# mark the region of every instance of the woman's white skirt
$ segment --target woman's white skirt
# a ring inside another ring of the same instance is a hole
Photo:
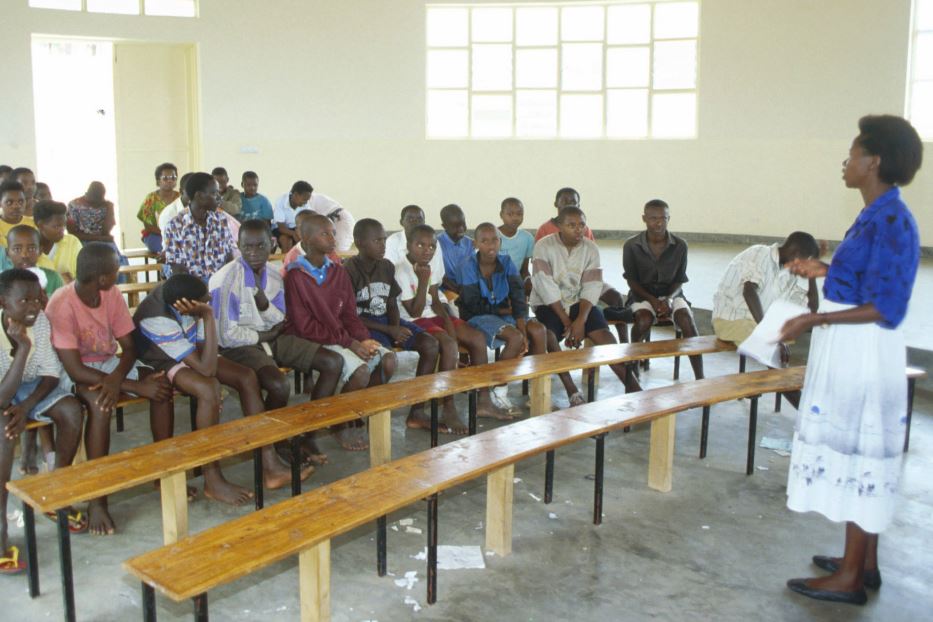
[[[796,423],[788,482],[788,507],[797,512],[816,511],[835,521],[853,521],[868,533],[880,533],[891,523],[902,464],[902,452],[906,426],[906,349],[902,333],[872,324],[839,325],[814,328],[801,400]],[[854,306],[822,300],[820,311],[844,310]]]

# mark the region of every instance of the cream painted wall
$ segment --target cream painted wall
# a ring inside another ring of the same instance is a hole
[[[533,227],[552,213],[553,191],[564,184],[580,188],[591,226],[598,229],[638,229],[641,203],[660,196],[672,203],[673,230],[781,235],[794,228],[806,229],[821,237],[840,238],[859,207],[859,196],[841,186],[840,170],[859,116],[871,112],[903,113],[910,1],[894,0],[701,0],[699,138],[691,141],[428,141],[424,139],[424,0],[201,0],[200,19],[145,18],[73,14],[27,9],[23,0],[7,9],[0,27],[0,55],[7,60],[6,84],[22,84],[18,97],[7,88],[0,102],[0,161],[30,164],[34,159],[28,34],[38,33],[198,43],[203,169],[222,164],[234,174],[248,167],[261,173],[261,191],[274,198],[298,178],[306,178],[320,190],[342,201],[357,217],[373,216],[394,224],[400,207],[413,201],[425,207],[434,223],[441,205],[455,201],[466,207],[469,224],[496,217],[500,198],[516,194],[526,202],[526,224]],[[933,162],[905,192],[918,218],[925,244],[933,241]],[[241,147],[258,147],[259,154],[241,154]]]

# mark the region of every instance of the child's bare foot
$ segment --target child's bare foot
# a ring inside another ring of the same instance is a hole
[[[288,468],[283,468],[283,470],[275,469],[276,470],[264,469],[263,476],[263,483],[266,488],[272,490],[281,488],[291,483],[291,470]],[[307,464],[302,467],[300,473],[300,480],[305,481],[315,470],[315,465]]]
[[[88,508],[89,533],[96,535],[113,535],[115,532],[115,524],[109,513],[106,500],[96,499],[90,502]]]
[[[342,448],[349,451],[363,451],[369,448],[368,440],[364,428],[350,425],[343,425],[334,431],[335,438]]]
[[[204,491],[205,497],[221,502],[236,506],[243,505],[253,498],[253,492],[248,489],[238,485],[232,484],[221,476],[209,483],[205,482]]]
[[[431,423],[430,415],[426,414],[423,405],[417,405],[411,407],[409,414],[406,420],[406,427],[414,429],[430,429]]]
[[[303,460],[308,461],[316,465],[323,465],[328,463],[328,456],[320,450],[312,433],[306,435],[302,438],[301,445],[301,452]]]
[[[442,415],[439,430],[441,433],[458,435],[466,435],[469,431],[468,425],[462,420],[453,403],[446,403],[442,409]]]
[[[481,395],[478,400],[477,405],[477,417],[486,418],[492,418],[507,421],[516,419],[509,412],[493,404],[488,394],[486,394],[485,398]]]

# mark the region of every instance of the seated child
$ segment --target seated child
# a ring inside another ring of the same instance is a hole
[[[387,237],[385,258],[395,265],[402,261],[408,253],[408,240],[414,227],[425,224],[425,215],[422,209],[416,205],[408,205],[402,209],[400,220],[401,230]],[[431,259],[431,271],[442,279],[445,273],[445,266],[443,250],[439,245]]]
[[[501,243],[501,252],[508,254],[513,264],[517,268],[524,283],[526,295],[530,293],[530,278],[529,263],[532,256],[535,240],[531,234],[519,228],[523,224],[524,208],[523,204],[519,199],[511,197],[502,201],[500,208],[500,217],[503,223],[498,228],[499,236]]]
[[[31,216],[24,215],[26,200],[23,185],[13,179],[9,179],[0,184],[0,222],[0,245],[5,246],[7,234],[12,227],[22,224],[34,227],[34,222]]]
[[[32,271],[39,278],[40,286],[43,291],[43,308],[49,297],[58,289],[64,285],[63,279],[55,270],[37,265],[39,258],[39,232],[34,228],[23,224],[12,227],[6,237],[7,246],[2,258],[6,260],[0,267],[0,271],[14,267]]]
[[[668,223],[670,218],[668,204],[660,199],[654,199],[645,204],[642,218],[646,226],[646,230],[626,240],[623,246],[623,276],[630,286],[629,305],[634,313],[634,321],[631,337],[633,343],[641,342],[647,337],[653,324],[660,318],[672,320],[686,338],[697,336],[698,332],[688,303],[681,288],[688,280],[686,272],[688,248],[686,242],[668,231]],[[702,355],[689,356],[696,379],[703,378],[703,368]]]
[[[225,213],[235,217],[239,216],[242,208],[240,193],[237,189],[229,184],[229,175],[224,167],[215,167],[211,173],[218,185],[218,190],[222,199],[221,207]]]
[[[343,265],[348,272],[356,297],[356,306],[360,319],[369,331],[370,336],[386,348],[399,347],[405,350],[418,352],[419,360],[416,371],[416,377],[434,372],[437,364],[439,346],[436,339],[413,323],[401,319],[397,300],[400,290],[395,278],[395,266],[385,258],[386,233],[381,224],[374,219],[362,219],[354,225],[354,242],[360,254],[344,261]],[[430,428],[430,418],[425,415],[423,402],[411,407],[406,423],[409,428]]]
[[[460,264],[474,252],[473,241],[465,235],[467,227],[463,210],[455,204],[450,204],[441,209],[440,214],[444,231],[437,237],[443,260],[445,273],[443,279],[443,289],[459,293],[458,270]]]
[[[119,264],[116,252],[105,242],[91,242],[79,252],[75,281],[55,292],[48,303],[46,312],[53,329],[52,343],[69,377],[66,385],[74,384],[77,395],[89,410],[85,439],[87,456],[92,459],[108,455],[110,446],[110,417],[122,393],[139,395],[150,399],[150,423],[154,441],[168,438],[172,435],[174,411],[171,388],[163,375],[137,365],[136,352],[132,338],[134,326],[124,299],[115,286]],[[115,527],[108,510],[107,499],[103,497],[91,501],[88,509],[91,533],[101,535],[114,533]],[[118,344],[123,352],[117,357]]]
[[[37,184],[35,175],[33,171],[26,167],[16,167],[11,174],[12,179],[22,184],[25,197],[25,202],[24,215],[30,217],[33,215],[33,209],[37,199],[35,195]]]
[[[134,338],[141,361],[166,375],[167,379],[175,388],[197,399],[196,428],[200,430],[218,424],[223,403],[220,386],[224,384],[238,393],[241,409],[244,417],[264,412],[260,385],[254,370],[219,356],[217,330],[207,286],[202,280],[192,275],[176,274],[154,288],[141,303],[134,314]],[[233,505],[242,505],[254,496],[250,490],[230,482],[222,475],[219,461],[203,466],[205,497]],[[278,458],[273,446],[261,449],[264,485],[282,487],[290,481],[290,469]]]
[[[307,253],[289,264],[285,278],[286,313],[284,333],[318,343],[340,355],[344,361],[341,378],[344,393],[385,383],[392,377],[396,367],[396,356],[372,338],[356,312],[356,296],[347,271],[343,266],[330,260],[327,255],[335,250],[335,227],[333,222],[325,216],[315,214],[304,219],[301,225],[301,242]],[[355,451],[366,450],[368,446],[364,428],[356,425],[341,425],[335,431],[335,436],[344,449]]]
[[[564,339],[567,346],[573,348],[581,347],[587,337],[597,345],[617,343],[597,305],[603,285],[598,246],[593,241],[584,238],[585,216],[578,207],[571,206],[561,209],[558,219],[558,233],[546,236],[535,244],[533,263],[533,287],[530,300],[538,320],[559,339]],[[624,384],[627,392],[641,390],[631,365],[616,364],[609,366]]]
[[[283,255],[281,274],[284,277],[290,264],[300,257],[306,256],[307,252],[301,240]],[[303,221],[316,213],[309,210],[305,210],[298,213],[295,219],[296,229],[300,232]],[[336,250],[328,254],[328,258],[334,263],[338,264],[343,263]]]
[[[267,224],[260,220],[248,220],[241,225],[239,243],[240,257],[227,264],[212,276],[209,283],[211,302],[218,329],[220,354],[231,361],[255,370],[261,387],[267,392],[264,402],[266,411],[287,406],[290,393],[290,383],[279,367],[289,367],[310,377],[313,370],[321,373],[311,392],[311,400],[333,395],[340,377],[343,360],[339,355],[323,348],[317,343],[283,333],[286,306],[282,276],[268,261],[271,250],[271,241]],[[311,436],[306,436],[303,451],[313,461],[323,463],[327,458],[318,451]]]
[[[67,207],[62,203],[51,201],[40,201],[35,204],[33,215],[36,227],[40,235],[40,253],[37,265],[57,271],[62,277],[65,283],[70,283],[75,277],[78,252],[81,250],[82,244],[78,238],[66,232],[66,219]]]
[[[56,428],[55,469],[70,465],[80,443],[83,415],[80,403],[59,385],[61,367],[51,344],[51,328],[42,308],[38,278],[30,271],[15,268],[0,274],[0,388],[0,407],[3,429],[0,435],[0,574],[12,574],[25,571],[25,561],[20,559],[18,548],[9,544],[7,522],[7,483],[10,479],[16,441],[28,421],[53,422]],[[87,529],[86,517],[72,510],[69,514],[70,531],[79,532]]]
[[[235,245],[226,218],[218,209],[220,199],[216,182],[208,173],[193,173],[185,185],[185,192],[190,199],[188,209],[171,220],[163,231],[165,261],[171,269],[171,274],[191,274],[201,279],[206,283],[213,274],[234,258]]]
[[[82,242],[97,241],[113,243],[112,229],[115,225],[115,215],[113,203],[106,199],[106,189],[103,183],[94,180],[89,185],[85,194],[72,200],[67,206],[66,225],[69,233],[76,236]]]
[[[423,224],[413,228],[408,237],[408,252],[405,258],[396,264],[395,278],[401,291],[399,298],[401,302],[401,318],[410,321],[431,334],[438,340],[440,352],[438,370],[445,371],[456,369],[459,356],[458,344],[463,345],[469,353],[471,364],[479,366],[488,362],[486,339],[483,333],[460,319],[451,316],[443,293],[438,290],[443,277],[432,269],[432,259],[437,248],[434,229]],[[469,429],[455,409],[452,396],[443,399],[443,420],[445,433],[466,434]],[[477,416],[507,420],[513,417],[493,404],[488,388],[478,391]]]
[[[189,172],[182,175],[179,181],[179,192],[177,198],[165,207],[158,215],[158,224],[160,229],[164,231],[170,221],[174,219],[178,214],[186,211],[189,203],[189,199],[184,190],[186,183],[195,172]]]
[[[35,202],[45,201],[49,201],[53,200],[49,185],[43,182],[36,182],[35,187],[35,191],[34,196]]]
[[[242,222],[254,219],[258,219],[268,223],[271,231],[273,216],[273,207],[269,200],[265,195],[258,193],[259,182],[259,178],[258,174],[252,171],[247,171],[242,174],[241,183],[243,190],[241,194],[241,210],[237,218]]]
[[[300,242],[301,238],[300,234],[296,227],[295,218],[298,212],[307,209],[314,189],[307,181],[296,181],[290,191],[279,198],[273,208],[273,220],[276,227],[276,234],[279,247],[282,252],[288,252],[292,247]]]

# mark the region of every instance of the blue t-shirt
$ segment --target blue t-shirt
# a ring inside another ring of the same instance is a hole
[[[258,193],[254,196],[250,198],[246,197],[245,193],[241,193],[241,201],[242,205],[241,210],[237,217],[241,222],[252,219],[258,219],[271,222],[273,218],[273,208],[268,198],[263,195]]]
[[[501,243],[500,252],[508,254],[515,267],[520,271],[525,259],[531,259],[533,255],[534,243],[534,237],[527,231],[519,229],[514,236],[510,237],[505,236],[501,231],[497,229],[497,233]]]
[[[918,229],[915,220],[900,196],[899,189],[894,187],[863,209],[834,254],[824,284],[824,297],[835,302],[857,305],[872,303],[884,319],[878,324],[887,328],[896,328],[904,319],[917,272],[920,254]]]
[[[467,236],[463,236],[457,243],[453,242],[446,232],[442,232],[437,236],[437,240],[443,252],[443,257],[445,269],[446,277],[452,281],[458,284],[458,268],[461,263],[474,252],[473,240]]]
[[[500,308],[511,307],[512,315],[515,319],[527,318],[527,305],[522,281],[517,269],[507,254],[499,253],[496,267],[491,276],[491,285],[482,275],[478,261],[477,252],[472,252],[458,267],[458,282],[461,286],[460,296],[457,301],[461,311],[461,318],[468,320],[474,316],[491,314],[497,316]]]

